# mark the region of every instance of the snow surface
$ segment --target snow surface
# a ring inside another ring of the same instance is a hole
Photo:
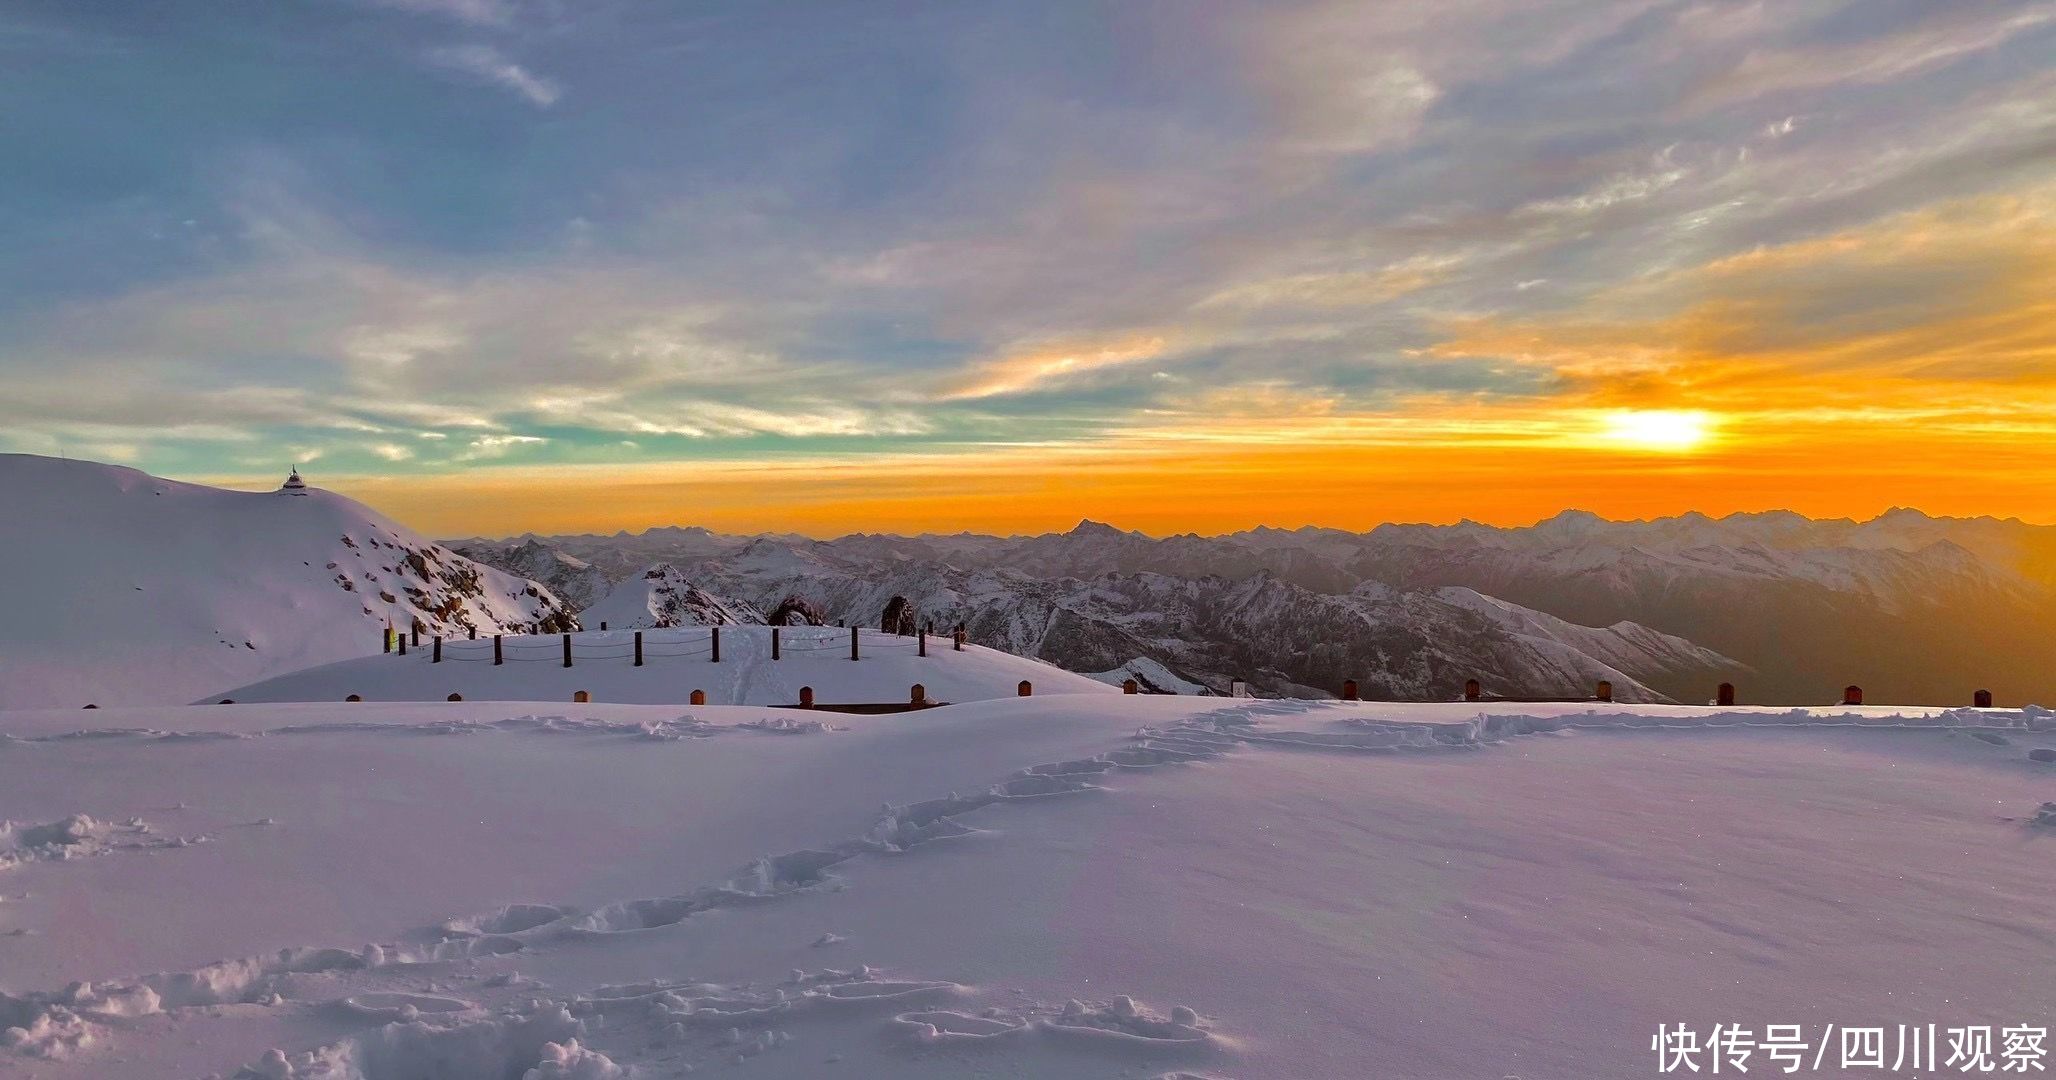
[[[2050,1008],[2050,827],[2034,823],[2056,773],[2028,755],[2056,745],[2056,713],[2027,711],[1530,706],[1503,717],[1464,707],[1053,694],[873,718],[721,706],[318,703],[0,712],[0,818],[0,950],[0,1075],[121,1080],[175,1076],[476,1080],[732,1075],[739,1077],[1648,1077],[1657,1023],[2041,1023]]]
[[[0,584],[7,616],[0,623],[0,708],[184,702],[271,675],[375,651],[386,624],[407,628],[414,619],[455,634],[463,628],[534,630],[563,610],[554,597],[523,579],[463,559],[350,499],[312,488],[299,493],[233,491],[163,480],[119,466],[0,453]]]
[[[563,668],[560,636],[509,636],[502,641],[503,665],[493,666],[490,639],[445,641],[443,663],[435,664],[429,640],[405,656],[380,654],[292,673],[226,693],[235,702],[341,701],[353,693],[369,701],[443,701],[452,692],[471,700],[570,702],[581,689],[595,702],[684,705],[694,689],[705,691],[709,705],[793,705],[802,687],[812,686],[818,703],[896,703],[909,701],[913,684],[923,684],[928,700],[954,703],[1017,696],[1019,682],[1027,680],[1036,695],[1116,693],[1101,682],[1036,661],[976,646],[954,651],[949,637],[931,637],[924,658],[915,639],[862,629],[857,662],[849,659],[849,629],[834,627],[780,627],[781,658],[771,660],[770,626],[722,626],[722,661],[713,663],[710,629],[691,627],[644,632],[644,667],[633,666],[633,630],[587,631],[573,634],[573,667]]]

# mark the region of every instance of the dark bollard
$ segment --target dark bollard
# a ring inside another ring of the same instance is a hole
[[[1724,682],[1720,684],[1717,690],[1717,705],[1725,707],[1730,707],[1736,705],[1736,689],[1733,684]]]
[[[774,626],[771,630],[771,658],[775,661],[781,659],[781,633],[779,627]]]
[[[603,632],[607,631],[609,628],[608,622],[604,620],[601,621],[599,629]]]
[[[386,627],[382,631],[381,637],[382,641],[382,651],[385,653],[392,653],[394,649],[393,632],[390,627]]]
[[[468,634],[466,639],[476,641],[478,633],[476,626],[471,626],[467,628]]]
[[[1123,681],[1122,686],[1123,693],[1127,695],[1135,695],[1139,693],[1139,685],[1136,679],[1130,678]]]
[[[689,704],[698,706],[702,706],[706,704],[706,696],[704,690],[694,689],[689,696]]]
[[[1017,694],[1021,697],[1028,697],[1032,695],[1032,685],[1030,681],[1026,680],[1021,680],[1017,687]]]
[[[856,626],[850,626],[850,660],[855,661],[860,660],[860,651],[859,640],[860,628]]]
[[[562,666],[568,668],[573,666],[573,656],[572,637],[568,632],[561,635],[562,661]]]
[[[1360,701],[1358,682],[1350,678],[1342,683],[1342,700],[1349,701]]]
[[[711,662],[716,663],[721,662],[721,650],[720,627],[716,626],[711,629]]]
[[[496,633],[493,637],[493,665],[498,666],[503,664],[503,657],[502,636]]]
[[[418,648],[420,644],[420,634],[421,628],[418,620],[410,627],[410,633],[411,643],[414,647]]]
[[[442,653],[442,637],[439,635],[432,640],[432,663],[439,663],[443,662]]]
[[[1852,685],[1845,687],[1842,704],[1846,706],[1861,706],[1864,702],[1864,694],[1860,686]]]
[[[1989,709],[1994,707],[1994,697],[1990,690],[1979,689],[1974,694],[1974,708]]]
[[[405,636],[400,636],[398,640],[398,655],[403,656],[407,655],[408,649],[408,638]]]
[[[1464,700],[1468,702],[1476,702],[1482,700],[1482,688],[1478,679],[1468,679],[1464,685]]]
[[[798,707],[804,709],[810,709],[814,707],[814,692],[812,686],[803,686],[799,692],[799,698]]]
[[[589,691],[580,690],[575,692],[572,699],[574,703],[590,703],[591,699]]]
[[[633,666],[639,667],[644,665],[643,632],[639,630],[634,633],[634,651]]]
[[[1609,680],[1600,680],[1595,687],[1595,695],[1597,700],[1601,702],[1610,703],[1614,700],[1614,686]]]
[[[910,692],[910,704],[917,706],[923,704],[926,700],[926,693],[924,684],[917,683],[912,685]]]

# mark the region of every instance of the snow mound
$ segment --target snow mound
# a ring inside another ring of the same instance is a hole
[[[473,563],[349,499],[321,490],[251,493],[173,482],[114,465],[0,454],[0,548],[9,616],[0,632],[0,708],[185,702],[284,672],[377,651],[384,626],[409,627],[418,620],[430,633],[525,632],[570,628],[570,613],[546,590],[524,579]]]
[[[428,639],[405,656],[381,654],[300,671],[227,692],[236,702],[341,701],[354,694],[366,701],[444,701],[454,692],[467,701],[570,701],[583,690],[594,703],[687,704],[694,690],[704,691],[707,704],[790,706],[798,702],[802,687],[812,687],[816,703],[904,703],[919,683],[928,701],[954,703],[1016,697],[1020,682],[1030,682],[1033,695],[1119,693],[1104,683],[1039,662],[972,645],[956,652],[947,637],[931,637],[923,657],[916,638],[859,630],[859,661],[850,660],[850,629],[829,627],[780,627],[779,659],[771,659],[771,626],[719,626],[720,661],[714,661],[714,628],[690,627],[643,632],[644,666],[634,666],[634,631],[618,629],[573,633],[573,667],[563,667],[561,636],[508,637],[501,642],[502,664],[493,665],[493,643],[485,638],[444,640],[440,664]]]

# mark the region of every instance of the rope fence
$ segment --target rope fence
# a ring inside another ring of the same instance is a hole
[[[652,660],[705,660],[722,663],[720,627],[682,629],[581,631],[576,634],[471,636],[452,640],[410,632],[385,631],[381,639],[384,652],[401,656],[426,652],[430,663],[483,663],[496,666],[513,663],[553,663],[569,667],[582,662],[626,661],[640,667]],[[910,650],[927,657],[932,629],[909,635],[868,628],[771,627],[769,660],[779,661],[789,654],[847,653],[851,660],[861,660],[865,651],[885,650],[897,654]],[[960,652],[965,644],[961,627],[947,640]]]

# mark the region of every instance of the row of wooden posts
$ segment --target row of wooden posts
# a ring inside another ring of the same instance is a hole
[[[1724,682],[1717,687],[1716,704],[1723,707],[1731,707],[1737,705],[1737,691],[1734,683]],[[1842,706],[1860,706],[1864,704],[1864,692],[1860,686],[1852,684],[1844,688]],[[1601,680],[1596,683],[1593,700],[1605,703],[1614,702],[1614,684],[1608,680]],[[1484,700],[1481,683],[1476,679],[1468,679],[1464,686],[1464,702],[1478,702]],[[1980,689],[1973,693],[1973,708],[1993,708],[1994,697],[1990,690]],[[1341,699],[1348,701],[1361,701],[1358,684],[1355,680],[1344,680]],[[1524,700],[1503,698],[1495,700],[1510,701]]]
[[[910,687],[909,706],[921,706],[931,704],[924,684],[916,683]],[[802,686],[798,694],[798,708],[813,708],[816,704],[814,689],[810,686]],[[689,705],[702,706],[707,704],[705,690],[695,689],[689,695]],[[1032,697],[1033,690],[1032,681],[1022,679],[1017,685],[1017,697]],[[572,698],[573,703],[591,703],[590,691],[580,690],[573,693]],[[1123,685],[1124,693],[1133,694],[1140,692],[1136,682],[1130,678]],[[460,702],[464,700],[460,693],[451,693],[445,700],[449,702]],[[363,702],[362,696],[357,694],[346,695],[345,702]],[[233,699],[223,699],[219,704],[234,704]]]
[[[410,639],[415,649],[421,646],[421,632],[417,625],[405,634],[398,634],[389,627],[381,633],[384,653],[408,654]],[[560,634],[562,666],[573,667],[573,634]],[[644,666],[644,631],[638,630],[633,633],[633,666]],[[711,662],[721,663],[721,633],[719,625],[710,628]],[[932,623],[923,627],[917,635],[917,656],[928,656],[928,638],[933,632]],[[850,630],[850,660],[861,660],[860,627],[852,626]],[[770,638],[772,660],[782,660],[781,627],[773,626]],[[493,665],[504,664],[503,635],[495,634],[491,637],[493,648]],[[960,623],[952,632],[953,651],[964,651],[967,640],[965,628]],[[443,663],[443,636],[437,635],[431,638],[432,663]],[[467,640],[478,640],[477,630],[471,627]],[[608,625],[603,621],[599,630],[605,631]]]
[[[1736,705],[1736,689],[1732,683],[1721,683],[1717,690],[1716,701],[1718,706],[1730,707]],[[1851,685],[1844,689],[1843,706],[1860,706],[1865,703],[1861,686]],[[1483,701],[1481,683],[1473,678],[1465,683],[1464,700],[1468,702]],[[1992,691],[1981,689],[1973,693],[1973,708],[1992,709],[1994,699]],[[1613,687],[1610,681],[1602,680],[1595,686],[1595,701],[1613,702]],[[921,706],[928,703],[924,684],[916,683],[910,689],[910,705]],[[812,686],[803,686],[799,692],[798,708],[812,708],[816,704]],[[1361,701],[1356,680],[1345,680],[1341,699],[1347,701]],[[1121,688],[1125,695],[1139,694],[1138,680],[1131,678],[1123,681]],[[1032,697],[1033,687],[1029,679],[1017,683],[1017,697]],[[690,692],[689,703],[698,706],[707,704],[704,690],[696,689]],[[575,691],[572,699],[574,703],[590,703],[589,691]],[[446,700],[452,702],[463,701],[461,693],[450,693]],[[361,695],[349,694],[345,702],[362,702]],[[234,704],[234,700],[225,698],[219,704]],[[1517,701],[1525,699],[1494,699],[1504,701]],[[84,708],[98,708],[93,703]]]

